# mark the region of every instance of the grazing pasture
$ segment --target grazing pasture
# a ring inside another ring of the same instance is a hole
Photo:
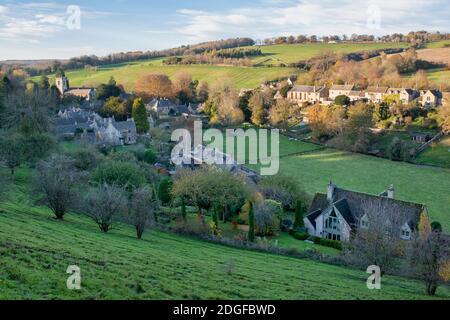
[[[34,206],[25,192],[29,171],[22,169],[18,172],[15,185],[11,190],[9,201],[0,204],[0,299],[205,299],[430,299],[424,293],[424,284],[409,279],[392,276],[383,276],[382,290],[368,290],[366,286],[367,275],[364,271],[325,264],[305,259],[299,259],[243,250],[209,243],[158,231],[145,232],[143,240],[136,240],[133,228],[127,225],[117,224],[113,230],[107,234],[101,233],[95,223],[80,215],[68,214],[63,221],[56,221],[47,209]],[[81,272],[81,290],[68,290],[66,286],[68,275],[66,271],[69,265],[77,265]],[[436,299],[450,299],[450,293],[447,287],[439,287]]]

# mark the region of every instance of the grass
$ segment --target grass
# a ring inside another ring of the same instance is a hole
[[[401,162],[395,162],[385,159],[331,149],[319,149],[307,153],[282,157],[280,161],[280,173],[295,177],[306,192],[312,196],[318,192],[326,192],[326,186],[330,180],[343,188],[373,194],[378,194],[385,190],[390,184],[394,184],[396,191],[396,199],[426,204],[432,220],[436,220],[441,222],[445,230],[450,230],[450,199],[449,195],[450,185],[450,169],[423,166]],[[290,141],[302,148],[310,143],[296,141]],[[280,154],[283,154],[284,150],[290,148],[281,143],[280,148]],[[250,166],[256,170],[258,166]]]
[[[57,221],[52,218],[48,209],[31,205],[28,199],[26,184],[30,171],[21,169],[16,178],[16,185],[12,189],[10,202],[0,204],[0,299],[429,299],[423,292],[423,284],[405,278],[390,276],[383,277],[381,290],[367,290],[366,285],[367,274],[363,271],[324,264],[317,262],[236,249],[208,243],[158,231],[146,232],[142,241],[137,240],[130,226],[119,224],[108,234],[101,233],[92,221],[82,216],[67,214],[65,221]],[[81,291],[71,291],[66,288],[67,270],[68,265],[78,265],[81,270]],[[436,298],[450,299],[450,291],[445,287],[440,287]]]
[[[436,144],[422,152],[417,159],[417,162],[421,164],[425,164],[443,167],[450,168],[450,135],[442,139]]]
[[[226,78],[230,79],[237,89],[246,88],[253,88],[258,86],[263,82],[267,80],[272,80],[281,77],[285,77],[299,73],[299,69],[274,67],[274,68],[239,67],[210,65],[192,65],[188,66],[182,65],[166,65],[162,64],[163,58],[115,65],[105,66],[100,67],[96,70],[82,69],[65,72],[69,80],[71,86],[97,86],[102,83],[106,83],[112,75],[118,83],[123,85],[127,91],[133,91],[135,84],[139,77],[145,74],[157,72],[167,74],[170,78],[179,72],[185,72],[190,73],[194,80],[205,81],[211,84],[219,79]],[[54,83],[54,76],[49,81]]]
[[[428,49],[441,48],[445,47],[450,45],[450,40],[441,40],[443,41],[439,41],[428,43],[427,43],[425,47]]]
[[[428,71],[427,72],[428,78],[433,81],[435,82],[444,83],[449,83],[450,81],[450,70],[436,69]]]
[[[276,64],[280,62],[287,63],[292,63],[309,59],[323,51],[330,50],[334,52],[344,54],[363,51],[370,51],[379,49],[398,48],[404,48],[409,46],[405,43],[341,43],[333,44],[315,43],[313,44],[303,44],[281,45],[262,46],[261,49],[263,55],[254,59],[253,62],[257,64]]]

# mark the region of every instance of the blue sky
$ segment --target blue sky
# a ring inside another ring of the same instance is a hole
[[[197,42],[232,37],[250,37],[258,39],[282,35],[314,34],[319,35],[362,33],[380,35],[396,32],[407,32],[413,30],[421,30],[450,32],[450,6],[447,0],[372,0],[368,1],[346,0],[210,0],[201,0],[127,1],[123,0],[59,1],[44,0],[43,2],[29,1],[0,0],[0,60],[15,59],[67,58],[84,54],[104,55],[112,52],[161,49]],[[77,5],[81,11],[79,29],[68,29],[66,21],[75,21],[67,10],[70,5]]]

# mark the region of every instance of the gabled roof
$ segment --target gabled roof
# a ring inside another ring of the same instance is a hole
[[[349,225],[354,225],[364,214],[369,213],[378,214],[378,212],[368,212],[368,210],[375,210],[381,202],[386,205],[382,207],[388,210],[387,214],[394,215],[401,214],[407,217],[408,223],[412,229],[415,229],[420,218],[420,214],[427,208],[422,204],[414,203],[385,197],[347,190],[335,187],[331,203],[327,200],[327,195],[322,193],[316,193],[309,210],[310,214],[315,214],[324,212],[332,206],[336,207]],[[314,219],[318,217],[315,215]]]
[[[347,85],[333,85],[330,90],[336,90],[347,91],[351,91],[353,90],[355,86],[353,84],[349,84]]]
[[[322,210],[319,209],[307,215],[306,217],[314,227],[315,229],[316,225],[315,221],[317,217],[321,215],[322,211]]]
[[[389,88],[387,87],[382,87],[374,86],[370,86],[372,87],[368,87],[366,90],[367,93],[385,93],[387,92]]]
[[[327,87],[323,86],[316,86],[300,85],[296,85],[289,91],[292,92],[307,92],[311,93],[315,92],[319,92],[325,89]]]

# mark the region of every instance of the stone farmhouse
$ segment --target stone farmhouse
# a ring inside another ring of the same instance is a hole
[[[404,240],[410,240],[417,227],[421,214],[424,213],[428,214],[426,206],[416,203],[401,201],[395,199],[395,190],[392,185],[385,191],[377,196],[348,190],[340,188],[330,182],[327,188],[327,194],[317,193],[314,198],[307,214],[304,219],[305,226],[309,234],[318,237],[339,241],[349,241],[353,233],[361,228],[366,229],[370,229],[376,223],[386,223],[392,233]]]
[[[96,90],[95,88],[73,87],[69,87],[69,82],[67,77],[63,76],[58,76],[57,78],[56,76],[55,84],[59,91],[62,97],[63,96],[73,96],[85,99],[86,101],[90,101],[94,100],[96,94]]]
[[[159,99],[155,98],[145,105],[148,112],[154,112],[161,116],[180,115],[187,117],[190,116],[198,115],[199,109],[199,104],[195,104],[191,103],[187,105],[179,105],[168,99]]]
[[[355,85],[350,85],[344,84],[346,85],[334,85],[330,88],[329,93],[329,98],[334,101],[337,96],[344,95],[348,96],[352,93],[351,92],[355,90]]]
[[[306,102],[311,103],[321,103],[328,99],[329,95],[329,91],[326,86],[314,86],[300,85],[296,85],[288,92],[287,96],[288,100],[301,104]]]
[[[347,84],[343,85],[333,85],[329,90],[324,86],[318,86],[296,85],[288,92],[287,99],[292,102],[302,105],[304,103],[319,103],[325,105],[332,105],[337,97],[343,95],[348,96],[351,102],[355,102],[359,100],[365,100],[374,103],[382,103],[386,97],[390,95],[398,95],[398,100],[405,104],[409,103],[417,99],[420,105],[426,108],[436,107],[442,105],[444,98],[448,93],[442,92],[438,90],[424,90],[420,91],[410,88],[390,88],[386,86],[371,86],[364,90],[357,90],[354,84]]]
[[[84,140],[91,143],[100,144],[105,144],[115,146],[136,144],[137,136],[136,126],[133,119],[129,119],[126,121],[117,121],[113,118],[103,118],[96,113],[91,111],[86,111],[79,108],[73,108],[62,111],[59,112],[55,121],[55,129],[58,137],[63,138],[74,138],[77,134]]]

